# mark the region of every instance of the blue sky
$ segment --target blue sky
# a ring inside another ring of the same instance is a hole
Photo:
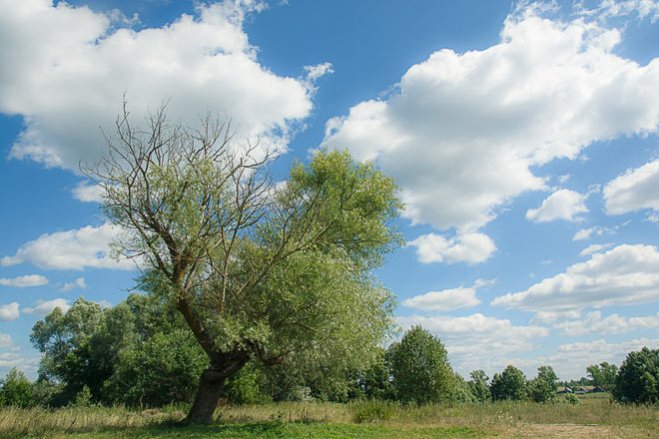
[[[532,377],[538,365],[551,364],[563,379],[583,377],[587,365],[605,360],[619,364],[626,353],[644,346],[659,347],[659,142],[659,2],[647,0],[524,3],[504,1],[269,1],[237,0],[220,3],[164,0],[94,1],[0,0],[0,205],[0,374],[15,366],[34,376],[39,357],[28,341],[32,325],[55,306],[67,307],[80,295],[107,305],[119,303],[133,287],[136,272],[131,261],[114,260],[107,247],[118,230],[103,220],[95,192],[77,172],[79,161],[97,158],[105,148],[99,127],[110,130],[125,91],[131,111],[138,119],[169,98],[170,117],[194,125],[197,114],[217,110],[236,121],[241,137],[256,137],[282,152],[273,172],[283,179],[293,159],[308,160],[315,147],[347,149],[360,160],[373,160],[399,183],[406,207],[397,223],[408,244],[391,255],[376,275],[398,296],[397,321],[404,328],[419,323],[443,339],[454,367],[464,375],[476,368],[492,374],[513,362]]]

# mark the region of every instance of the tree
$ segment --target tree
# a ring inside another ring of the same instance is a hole
[[[23,408],[32,407],[35,403],[32,384],[28,381],[24,373],[13,367],[8,373],[5,379],[1,382],[0,393],[0,405],[13,406]]]
[[[625,403],[648,404],[653,404],[659,402],[659,349],[651,349],[644,347],[639,351],[629,353],[620,368],[616,377],[613,394],[616,400]]]
[[[146,131],[132,127],[127,109],[117,121],[116,138],[108,138],[109,154],[97,165],[84,167],[87,175],[103,188],[106,217],[125,232],[114,245],[123,256],[138,257],[159,283],[161,294],[180,312],[210,362],[203,374],[187,421],[205,423],[211,419],[226,381],[252,359],[271,366],[303,351],[313,350],[319,357],[344,364],[362,362],[366,367],[374,358],[373,348],[390,326],[391,295],[376,283],[369,273],[400,240],[390,224],[400,205],[394,194],[396,189],[392,180],[368,164],[355,163],[347,153],[318,151],[309,166],[294,165],[287,183],[275,186],[266,173],[272,156],[257,144],[239,144],[233,137],[230,125],[206,116],[201,131],[167,123],[164,107],[151,117]]]
[[[58,405],[66,404],[74,399],[76,394],[87,384],[94,398],[99,398],[104,381],[109,377],[111,372],[102,367],[100,363],[109,364],[103,358],[108,351],[101,344],[91,342],[92,337],[97,334],[102,323],[104,312],[98,304],[87,301],[82,297],[77,299],[65,314],[60,308],[56,308],[42,320],[38,321],[34,326],[30,338],[32,343],[43,355],[41,360],[39,372],[43,379],[60,381],[66,384],[54,402]]]
[[[546,403],[555,400],[557,395],[557,383],[558,377],[551,366],[542,366],[538,368],[538,375],[529,384],[529,392],[532,399],[536,402]]]
[[[616,366],[607,362],[603,362],[598,365],[594,364],[587,367],[587,371],[590,379],[594,385],[599,386],[606,390],[611,391],[615,384],[615,380],[618,370]]]
[[[450,399],[454,377],[453,372],[447,358],[447,353],[441,341],[426,330],[419,326],[415,326],[404,335],[400,342],[391,345],[391,367],[398,399],[404,402],[422,404]]]
[[[489,379],[483,370],[475,370],[470,373],[471,379],[468,383],[470,388],[471,392],[476,400],[480,402],[485,402],[490,400],[491,396],[490,389],[487,383]]]
[[[527,398],[527,393],[526,378],[523,372],[519,369],[511,365],[508,365],[501,374],[497,373],[493,377],[490,388],[493,400],[523,400]]]

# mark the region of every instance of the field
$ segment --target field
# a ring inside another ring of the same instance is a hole
[[[590,438],[646,438],[659,437],[659,407],[625,406],[611,403],[606,395],[581,397],[581,404],[575,406],[563,404],[544,405],[520,402],[511,402],[491,404],[437,405],[409,408],[393,404],[368,402],[345,404],[315,403],[281,403],[255,406],[223,407],[216,414],[216,422],[209,426],[182,426],[180,422],[184,416],[184,408],[172,407],[137,411],[120,408],[77,407],[54,410],[9,408],[0,410],[0,438],[87,438],[91,439],[130,438],[349,438],[465,438],[488,437],[515,438],[551,437]]]

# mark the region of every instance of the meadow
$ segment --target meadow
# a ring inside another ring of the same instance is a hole
[[[648,438],[659,437],[659,406],[620,405],[611,402],[607,395],[582,395],[578,405],[560,403],[540,404],[529,402],[502,402],[482,404],[429,405],[418,407],[405,407],[398,404],[378,402],[358,402],[343,404],[306,402],[219,407],[212,424],[207,426],[182,426],[186,406],[172,406],[159,409],[134,410],[118,407],[73,407],[49,410],[41,408],[27,409],[7,408],[0,410],[0,437],[4,439],[25,438],[234,438],[424,438],[498,437],[509,438],[555,437],[588,438]]]

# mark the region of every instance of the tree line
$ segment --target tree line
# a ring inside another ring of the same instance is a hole
[[[44,406],[48,407],[101,405],[122,405],[142,408],[192,402],[201,373],[207,366],[207,357],[175,310],[157,303],[157,296],[132,294],[124,302],[112,308],[103,309],[98,304],[79,298],[65,314],[57,308],[34,326],[31,339],[43,353],[37,381],[30,383],[22,372],[12,369],[0,385],[0,404],[22,407]],[[228,381],[221,394],[223,402],[234,404],[254,404],[278,401],[321,401],[344,402],[363,399],[395,401],[408,404],[449,403],[484,403],[505,400],[526,400],[541,403],[579,403],[572,395],[561,396],[557,393],[558,377],[551,366],[540,366],[536,378],[528,380],[520,369],[510,365],[490,379],[482,370],[471,371],[469,382],[453,371],[442,342],[422,327],[413,327],[387,349],[376,348],[375,361],[367,367],[357,364],[347,367],[338,359],[308,357],[272,367],[265,367],[257,362],[250,362]],[[644,349],[629,353],[619,369],[607,362],[587,367],[591,379],[586,384],[602,383],[618,402],[652,404],[659,402],[659,350]],[[612,381],[604,382],[600,373],[615,370]]]

